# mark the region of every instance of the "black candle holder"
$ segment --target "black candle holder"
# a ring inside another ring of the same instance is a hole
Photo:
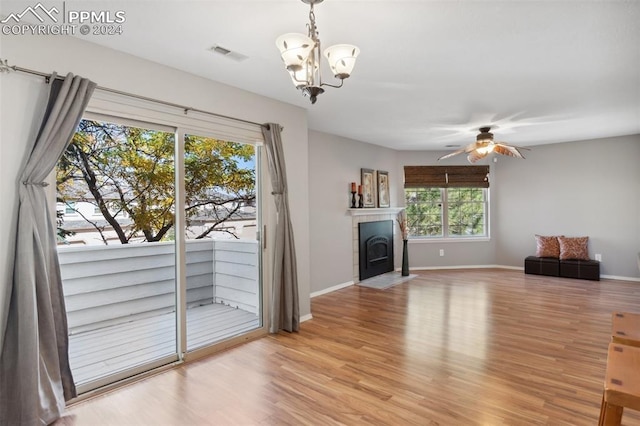
[[[364,207],[363,202],[363,194],[359,194],[359,199],[358,206],[359,208],[363,208]]]
[[[355,198],[356,191],[351,191],[352,196],[351,203],[351,208],[356,208],[356,196]]]

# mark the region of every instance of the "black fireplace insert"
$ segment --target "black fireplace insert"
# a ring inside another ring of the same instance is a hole
[[[359,277],[360,281],[385,273],[390,272],[394,270],[393,231],[393,220],[385,220],[387,221],[364,222],[359,224]]]

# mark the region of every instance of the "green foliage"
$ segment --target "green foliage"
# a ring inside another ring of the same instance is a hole
[[[143,237],[145,241],[152,242],[170,238],[173,233],[169,233],[175,222],[175,137],[173,133],[89,120],[82,120],[68,148],[59,162],[57,170],[57,190],[62,201],[71,200],[87,201],[96,205],[123,244],[134,238]],[[185,209],[188,218],[211,216],[212,227],[195,238],[202,238],[236,212],[228,205],[239,206],[243,202],[252,202],[255,198],[255,173],[252,165],[253,147],[204,137],[185,136]]]
[[[442,236],[443,229],[442,218],[442,194],[440,189],[436,188],[417,188],[415,189],[405,189],[406,208],[408,228],[410,236]]]
[[[56,217],[57,241],[67,243],[66,237],[75,235],[75,232],[67,230],[62,227],[64,223],[64,211],[56,211]]]
[[[222,194],[232,195],[236,198],[247,201],[255,199],[255,169],[240,165],[253,160],[254,148],[249,145],[223,141],[215,139],[186,135],[185,140],[185,179],[186,201],[188,216],[192,217],[197,211],[194,207],[205,205],[216,205],[211,199],[213,191]],[[228,198],[222,197],[219,201],[224,201]]]
[[[484,235],[484,192],[482,188],[449,188],[447,191],[448,207],[448,232],[450,236],[457,236]]]

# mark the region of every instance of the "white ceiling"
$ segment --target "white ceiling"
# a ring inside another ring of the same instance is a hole
[[[326,0],[315,7],[317,24],[323,47],[343,42],[357,45],[362,50],[353,73],[341,89],[327,89],[314,106],[296,90],[282,64],[274,40],[286,32],[306,32],[309,7],[300,0],[225,1],[100,1],[82,2],[84,9],[125,10],[126,18],[121,36],[88,36],[84,39],[223,83],[306,108],[310,128],[400,150],[450,150],[445,146],[472,143],[479,127],[491,124],[496,140],[525,146],[640,133],[640,1],[426,1]],[[249,57],[240,63],[208,51],[215,44]],[[82,3],[66,1],[68,9]],[[332,81],[327,65],[323,75]]]

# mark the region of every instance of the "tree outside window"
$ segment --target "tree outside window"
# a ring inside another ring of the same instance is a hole
[[[487,188],[430,188],[405,188],[405,202],[409,233],[410,237],[419,238],[437,237],[444,238],[487,237],[487,231],[486,223],[487,217]]]
[[[104,244],[114,241],[118,243],[167,241],[174,239],[175,213],[175,133],[86,119],[81,121],[71,143],[60,160],[56,171],[58,200],[66,205],[92,204],[91,214],[85,214],[76,209],[88,226],[95,230]],[[224,224],[231,220],[256,219],[244,207],[255,203],[255,159],[253,146],[192,135],[185,135],[185,208],[189,238],[209,238],[213,232],[222,232],[237,238],[233,228]],[[102,217],[96,218],[94,212],[99,212]]]

